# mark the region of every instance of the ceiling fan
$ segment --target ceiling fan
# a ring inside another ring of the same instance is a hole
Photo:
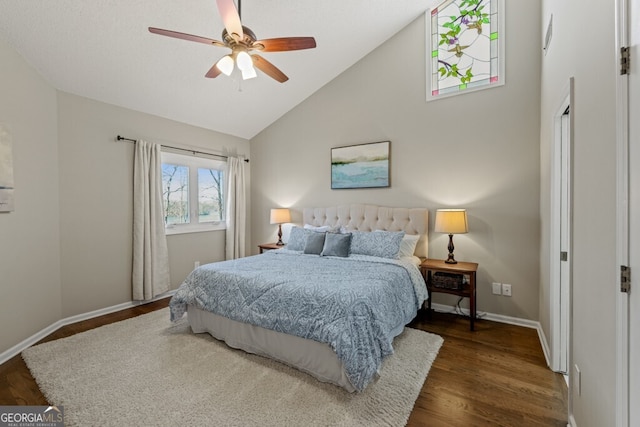
[[[257,40],[256,36],[249,28],[242,25],[240,16],[241,8],[241,0],[238,0],[238,8],[237,10],[233,0],[216,0],[218,9],[225,27],[222,33],[222,41],[194,35],[152,27],[147,28],[152,33],[222,47],[230,48],[232,52],[218,60],[204,76],[210,78],[215,78],[222,73],[230,77],[236,65],[240,71],[244,80],[256,77],[255,67],[280,83],[287,81],[288,77],[279,69],[256,52],[275,52],[307,49],[317,47],[314,37],[288,37]]]

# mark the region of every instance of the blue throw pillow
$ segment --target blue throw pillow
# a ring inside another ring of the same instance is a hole
[[[307,236],[304,251],[305,254],[311,254],[320,255],[323,249],[325,242],[325,237],[327,233],[323,232],[313,232]]]
[[[322,251],[320,255],[323,256],[327,256],[348,257],[349,255],[351,239],[352,235],[349,233],[344,234],[334,233],[327,233],[325,237],[324,244]]]

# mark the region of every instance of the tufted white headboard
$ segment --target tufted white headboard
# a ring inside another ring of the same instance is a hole
[[[318,226],[328,225],[333,226],[344,226],[349,229],[364,231],[384,230],[389,231],[403,231],[407,234],[417,234],[421,236],[416,247],[415,255],[425,259],[428,255],[428,210],[424,208],[398,208],[359,204],[320,208],[303,208],[303,223]]]

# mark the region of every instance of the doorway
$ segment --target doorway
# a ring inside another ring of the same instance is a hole
[[[550,274],[552,334],[551,351],[551,370],[567,375],[568,371],[570,332],[571,290],[571,209],[572,202],[571,189],[571,171],[572,159],[571,126],[572,120],[571,103],[573,91],[573,79],[570,79],[554,116],[554,137],[551,155],[551,184],[552,190],[550,240],[551,244],[550,257]]]

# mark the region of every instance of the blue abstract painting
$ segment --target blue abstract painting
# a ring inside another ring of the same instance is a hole
[[[378,188],[390,186],[390,140],[381,142],[362,144],[350,146],[333,148],[331,151],[331,189],[366,188]]]

